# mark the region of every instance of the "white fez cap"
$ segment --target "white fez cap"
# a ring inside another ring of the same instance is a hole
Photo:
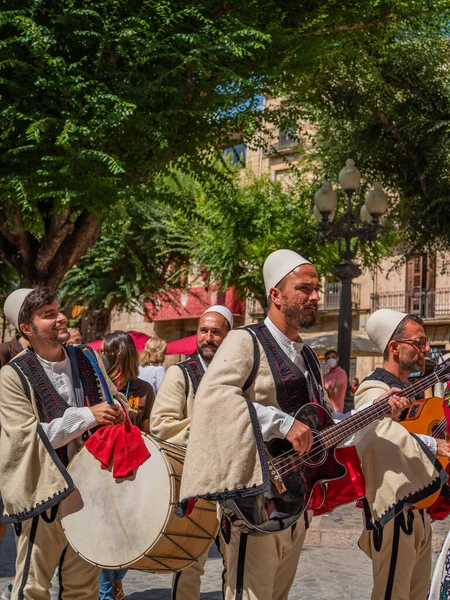
[[[270,294],[270,289],[274,287],[287,275],[293,270],[299,266],[306,264],[313,264],[297,253],[293,251],[285,249],[281,249],[271,253],[265,261],[263,268],[263,274],[267,298]]]
[[[383,354],[397,327],[403,321],[407,314],[389,309],[379,309],[370,315],[366,323],[366,331],[370,339],[378,348],[382,354]]]
[[[224,306],[222,305],[213,305],[204,311],[204,312],[201,316],[201,317],[208,313],[209,313],[213,312],[218,313],[225,317],[225,319],[229,322],[230,326],[230,328],[233,328],[233,316],[230,310]]]
[[[6,299],[4,305],[3,311],[6,318],[16,329],[20,331],[19,326],[18,320],[19,314],[25,299],[33,289],[31,288],[21,288],[12,292]]]

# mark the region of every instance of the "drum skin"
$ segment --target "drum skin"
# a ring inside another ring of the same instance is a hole
[[[76,489],[61,505],[62,525],[68,540],[77,553],[90,563],[105,568],[130,568],[155,572],[168,572],[182,570],[207,552],[217,533],[218,523],[215,504],[200,499],[189,516],[181,518],[174,514],[179,495],[179,489],[185,453],[185,449],[142,433],[145,444],[152,455],[134,473],[131,478],[115,480],[110,470],[101,470],[100,463],[84,447],[75,455],[68,467],[68,471],[74,482]]]

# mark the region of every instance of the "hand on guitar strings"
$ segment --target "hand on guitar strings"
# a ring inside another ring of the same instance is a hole
[[[404,409],[410,405],[410,401],[406,398],[399,395],[402,390],[398,388],[393,388],[388,392],[387,392],[376,399],[374,402],[378,402],[388,397],[389,405],[391,409],[391,413],[386,416],[395,420],[399,418]]]
[[[450,458],[450,446],[448,441],[443,439],[436,439],[437,443],[437,448],[436,455],[439,456],[443,456],[449,458]]]
[[[300,421],[295,420],[291,428],[286,436],[286,440],[290,442],[294,450],[298,452],[300,455],[305,453],[309,451],[313,443],[313,437],[310,427]]]

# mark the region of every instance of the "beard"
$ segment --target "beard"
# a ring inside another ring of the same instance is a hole
[[[315,325],[317,318],[317,305],[314,303],[308,302],[303,305],[299,305],[298,303],[285,304],[282,309],[283,312],[286,318],[289,322],[294,323],[300,328],[306,329]],[[286,297],[282,298],[286,300]]]
[[[410,373],[420,372],[423,373],[425,368],[425,360],[416,359],[415,361],[402,361],[399,365],[401,369],[407,371],[408,369]]]
[[[214,342],[205,342],[202,344],[197,344],[197,349],[199,354],[208,365],[213,358],[219,347],[219,345]]]

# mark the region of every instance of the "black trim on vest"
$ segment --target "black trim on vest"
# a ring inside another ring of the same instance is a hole
[[[409,384],[406,384],[397,378],[395,375],[383,368],[378,367],[360,383],[367,381],[380,381],[384,383],[390,387],[397,387],[403,389]]]
[[[50,455],[54,463],[63,477],[67,485],[66,487],[50,496],[41,503],[30,508],[13,514],[4,515],[0,516],[0,522],[14,524],[38,516],[43,512],[57,505],[74,491],[75,487],[72,479],[52,447],[41,426],[38,424],[37,432],[46,449]]]
[[[243,386],[242,391],[245,392],[253,383],[256,378],[260,363],[260,352],[258,342],[255,334],[251,328],[247,328],[247,329],[251,335],[253,343],[253,364],[252,369],[246,381]]]
[[[243,600],[244,582],[245,560],[246,556],[247,540],[248,535],[244,533],[241,533],[240,536],[238,558],[237,568],[236,583],[236,591],[235,600]]]
[[[18,600],[24,600],[24,589],[26,585],[29,574],[32,552],[36,536],[37,529],[39,520],[39,516],[35,516],[33,520],[31,527],[28,546],[27,551],[23,573],[22,581],[19,589],[18,596]]]
[[[177,365],[184,373],[188,375],[191,382],[192,382],[194,395],[195,395],[205,372],[205,371],[198,355],[195,355]],[[188,396],[189,390],[188,388],[186,391],[186,397]]]
[[[275,384],[278,404],[283,411],[289,414],[295,414],[302,405],[314,401],[324,406],[325,403],[322,390],[320,368],[317,358],[314,353],[308,346],[304,345],[302,355],[311,377],[307,378],[293,361],[286,355],[268,329],[264,321],[254,324],[243,327],[255,335],[262,346],[267,358]]]
[[[378,529],[384,526],[393,518],[407,508],[416,504],[431,495],[440,490],[448,479],[448,475],[440,462],[437,458],[419,437],[411,433],[434,467],[439,474],[427,487],[417,491],[402,499],[387,509],[377,520],[375,526],[371,521],[366,523],[367,530]]]

